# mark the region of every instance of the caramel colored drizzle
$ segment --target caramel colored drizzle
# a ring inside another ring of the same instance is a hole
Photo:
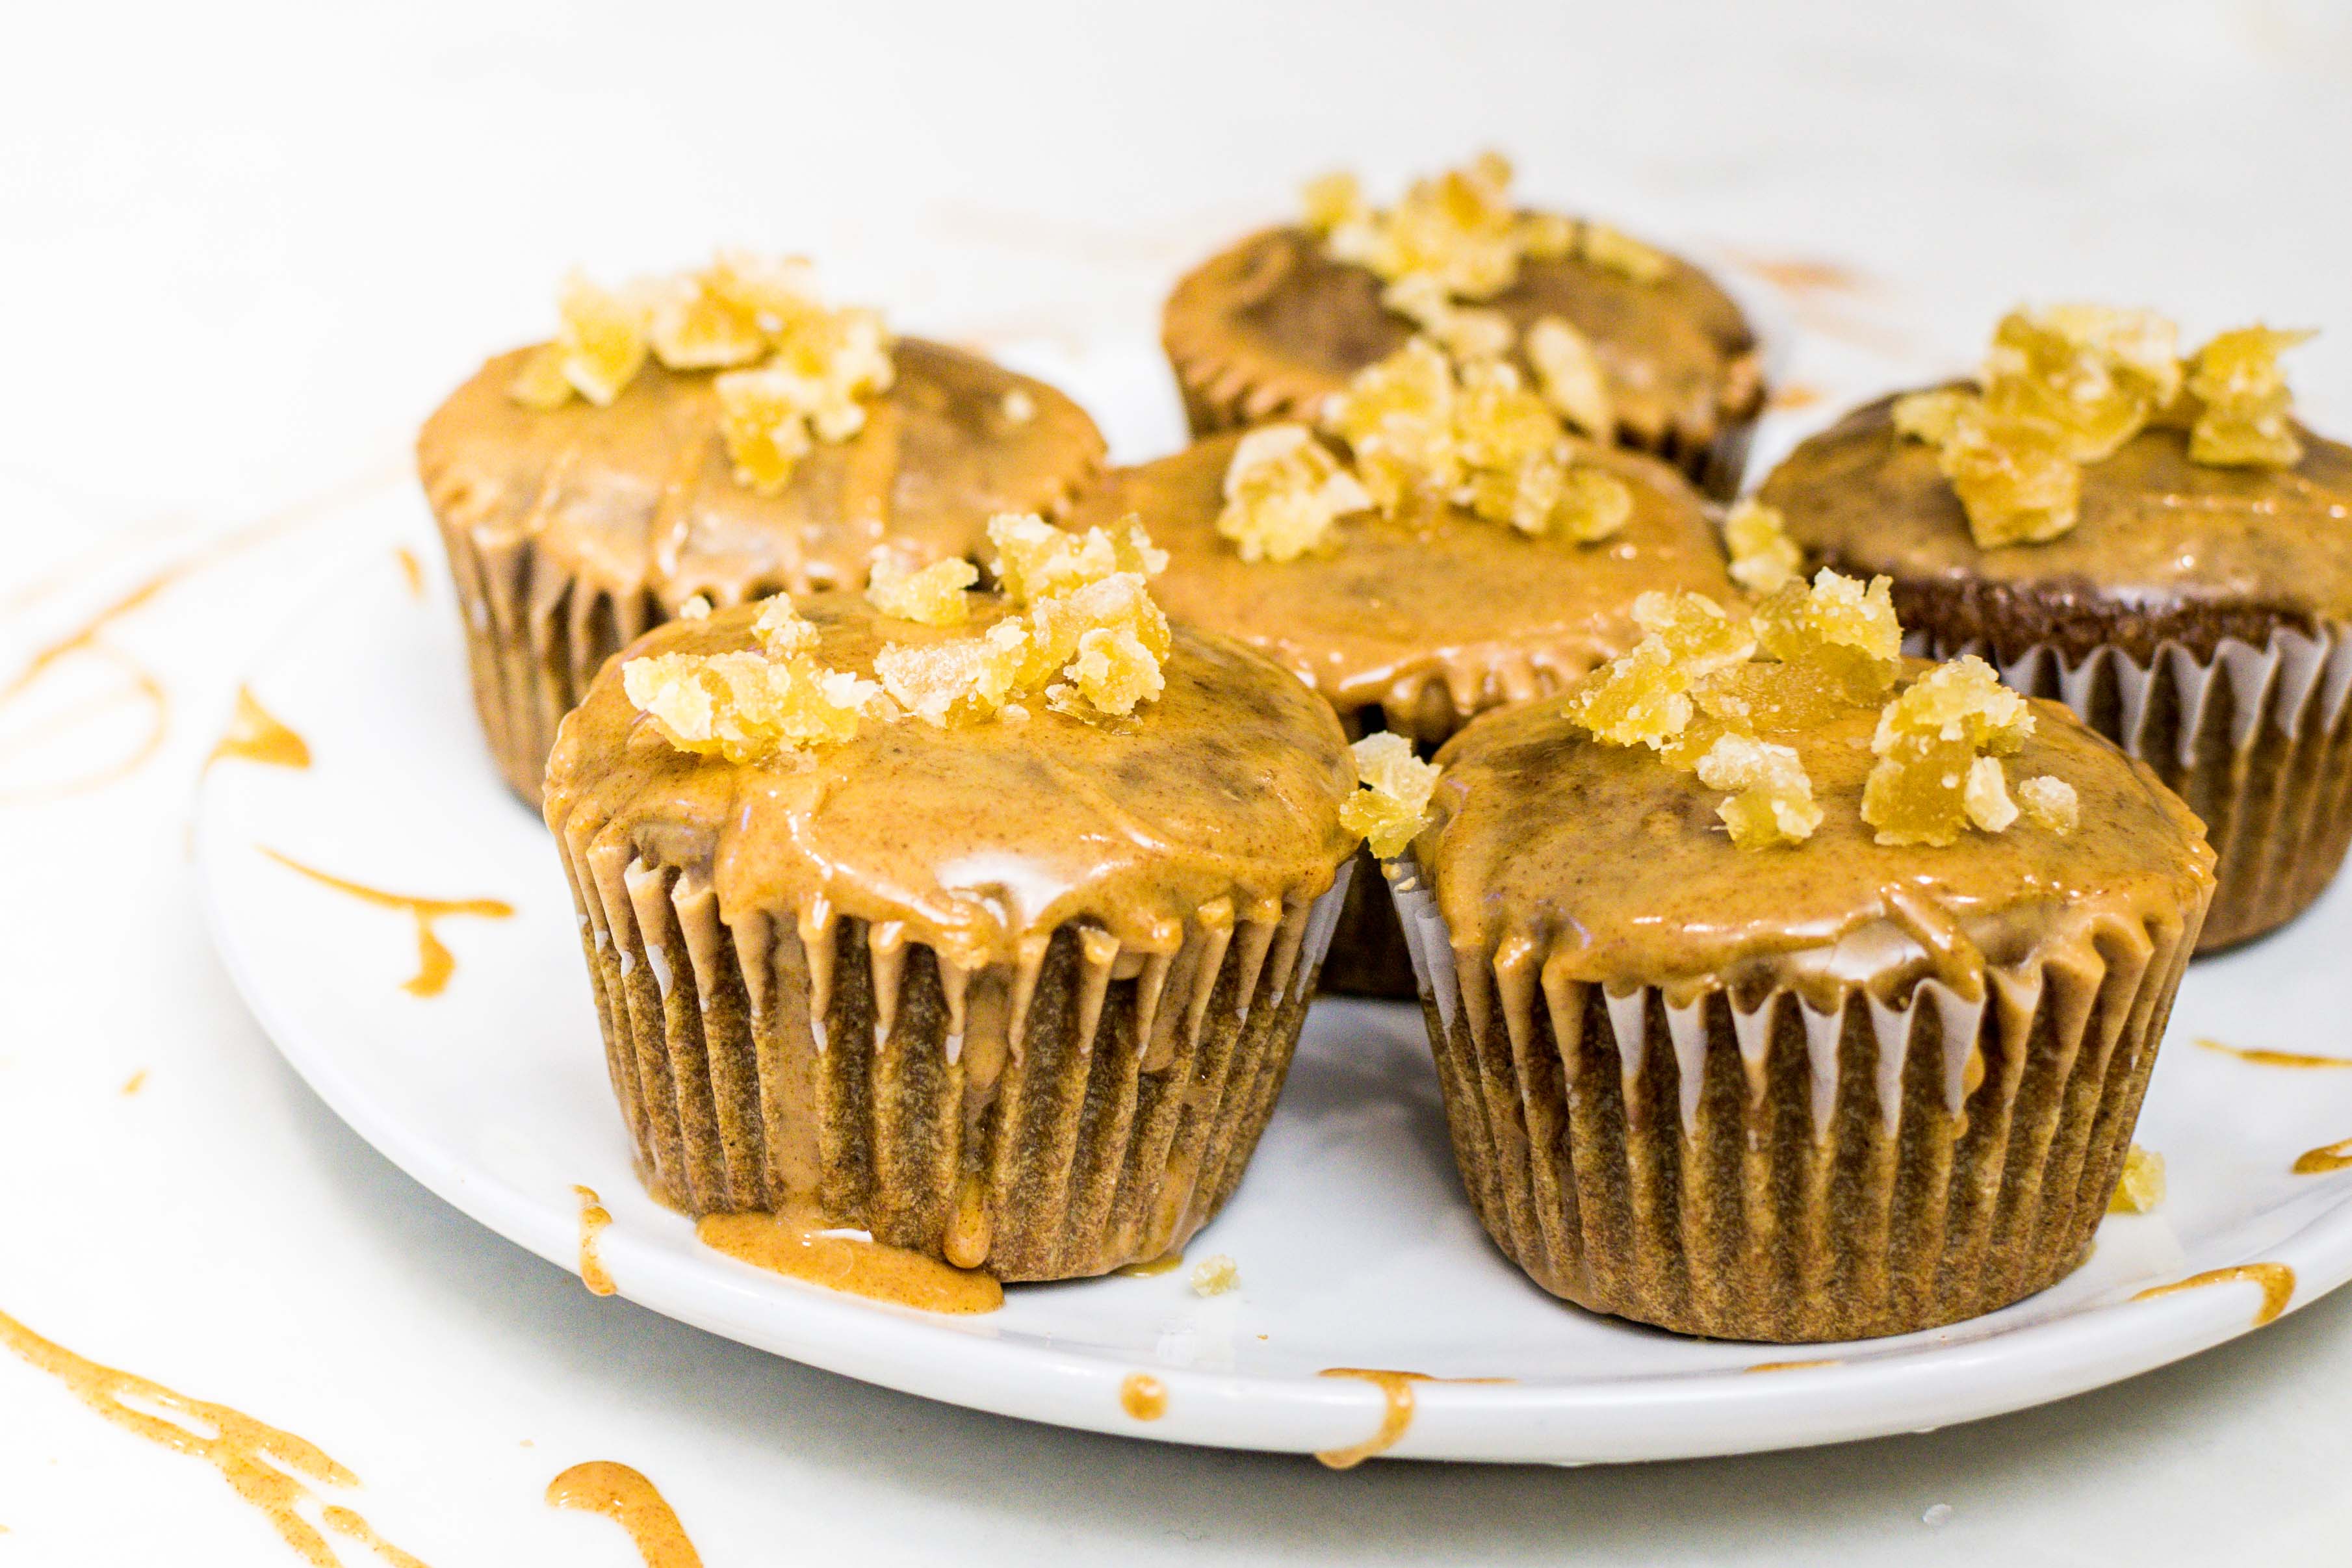
[[[139,1093],[143,1087],[149,1075],[149,1070],[142,1068],[133,1071],[121,1086],[120,1092],[124,1097],[133,1096]]]
[[[843,1292],[935,1312],[966,1314],[996,1312],[1004,1302],[1002,1283],[984,1272],[958,1269],[918,1252],[843,1234],[813,1216],[751,1212],[704,1216],[697,1224],[697,1237],[710,1249],[769,1271]]]
[[[1843,264],[1819,258],[1794,256],[1776,256],[1749,253],[1733,253],[1732,258],[1738,266],[1776,288],[1794,296],[1830,293],[1853,294],[1868,291],[1871,286],[1863,275]]]
[[[2294,1175],[2317,1175],[2352,1167],[2352,1137],[2339,1142],[2307,1151],[2297,1158],[2292,1168]]]
[[[2263,1301],[2252,1320],[2252,1327],[2263,1327],[2280,1316],[2293,1296],[2296,1281],[2293,1269],[2284,1264],[2263,1262],[2213,1270],[2140,1291],[2131,1298],[2134,1301],[2150,1300],[2210,1285],[2244,1281],[2257,1283],[2263,1291]]]
[[[1748,1374],[1760,1374],[1833,1366],[1843,1364],[1842,1358],[1822,1358],[1761,1362],[1746,1367],[1742,1371]]]
[[[414,917],[418,943],[419,967],[417,973],[403,984],[403,988],[420,998],[440,994],[455,969],[455,958],[436,934],[435,922],[446,916],[463,915],[488,918],[509,918],[514,913],[512,905],[498,898],[434,899],[382,891],[318,870],[268,847],[257,845],[262,853],[318,883],[377,906],[404,910]]]
[[[1156,1421],[1164,1416],[1169,1402],[1165,1385],[1158,1378],[1143,1373],[1134,1373],[1125,1378],[1120,1387],[1120,1403],[1126,1414],[1138,1421]]]
[[[1414,1383],[1432,1381],[1426,1375],[1394,1370],[1336,1367],[1322,1370],[1320,1376],[1358,1378],[1371,1383],[1381,1390],[1386,1402],[1382,1421],[1370,1439],[1354,1446],[1317,1452],[1316,1458],[1332,1469],[1349,1469],[1393,1447],[1406,1433],[1415,1410]]]
[[[402,570],[406,586],[412,597],[422,598],[425,590],[422,566],[416,554],[404,545],[394,548],[394,557]]]
[[[1110,1271],[1117,1275],[1136,1278],[1148,1278],[1164,1275],[1181,1267],[1184,1260],[1184,1252],[1181,1249],[1168,1252],[1155,1259],[1122,1265]]]
[[[1814,406],[1823,401],[1825,395],[1820,388],[1805,382],[1788,382],[1773,389],[1767,399],[1766,407],[1773,412],[1794,412]]]
[[[266,710],[247,685],[240,685],[231,722],[215,748],[206,765],[228,758],[297,769],[309,768],[311,761],[310,750],[302,737]]]
[[[2200,1037],[2193,1041],[2200,1048],[2237,1058],[2253,1064],[2285,1068],[2306,1069],[2352,1068],[2352,1059],[2254,1048],[2238,1048],[2211,1039]]]
[[[603,1262],[598,1247],[599,1235],[613,1220],[594,1189],[583,1185],[575,1185],[572,1189],[580,1200],[579,1271],[583,1284],[592,1294],[609,1297],[616,1292],[615,1283]]]
[[[558,1475],[549,1485],[545,1499],[550,1506],[589,1511],[616,1521],[629,1533],[646,1568],[701,1568],[701,1558],[668,1503],[647,1478],[631,1467],[610,1461],[592,1461],[573,1466]]]
[[[349,1489],[359,1484],[355,1475],[310,1442],[224,1406],[195,1400],[142,1377],[90,1362],[35,1333],[13,1318],[0,1312],[0,1344],[55,1378],[100,1416],[156,1444],[202,1458],[215,1467],[241,1500],[260,1511],[288,1546],[316,1568],[339,1568],[340,1560],[319,1526],[366,1547],[397,1568],[426,1568],[418,1559],[386,1542],[357,1512],[341,1506],[323,1506],[316,1526],[299,1511],[301,1504],[319,1500],[312,1483]]]

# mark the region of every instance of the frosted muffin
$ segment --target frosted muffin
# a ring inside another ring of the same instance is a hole
[[[614,1090],[649,1181],[689,1213],[791,1209],[1008,1281],[1088,1276],[1181,1248],[1233,1192],[1281,1088],[1357,839],[1339,821],[1356,775],[1336,720],[1292,676],[1235,643],[1163,621],[1143,586],[1156,557],[1133,535],[1063,536],[1031,518],[998,525],[1001,595],[966,592],[972,569],[947,561],[860,597],[841,591],[719,612],[649,632],[607,667],[563,726],[549,768],[545,807],[577,895]]]
[[[1099,468],[1104,443],[1085,412],[1052,388],[945,345],[888,337],[873,313],[820,306],[804,265],[724,255],[709,270],[608,293],[575,278],[563,296],[563,330],[554,342],[495,357],[432,415],[417,441],[418,469],[456,575],[478,710],[497,764],[515,791],[535,804],[556,727],[609,655],[693,600],[723,606],[775,592],[864,586],[876,560],[902,570],[977,551],[987,517],[997,512],[1058,513]]]
[[[1308,419],[1353,376],[1423,333],[1464,357],[1503,358],[1517,365],[1588,437],[1657,455],[1718,496],[1735,490],[1764,397],[1758,340],[1736,303],[1698,268],[1593,221],[1519,209],[1508,194],[1509,163],[1489,153],[1465,169],[1414,183],[1393,208],[1370,208],[1352,176],[1334,175],[1309,184],[1302,222],[1254,234],[1186,275],[1163,308],[1163,339],[1196,435],[1275,419]]]
[[[1799,447],[1759,491],[1811,559],[1847,572],[1887,574],[1899,609],[1926,653],[1979,652],[2019,688],[2062,700],[2151,768],[2204,821],[2219,858],[2219,886],[2201,941],[2209,951],[2262,934],[2306,908],[2335,874],[2352,839],[2352,449],[2295,424],[2274,356],[2294,338],[2259,328],[2223,334],[2183,361],[2170,323],[2147,313],[2066,307],[2006,318],[1979,382],[1872,403]]]
[[[1404,868],[1394,887],[1414,948],[1455,1152],[1470,1197],[1492,1239],[1546,1290],[1580,1305],[1687,1333],[1769,1341],[1821,1341],[1911,1332],[1990,1311],[2052,1284],[2080,1262],[2114,1192],[2168,1009],[2211,891],[2211,857],[2194,819],[2149,773],[2054,704],[2008,691],[1980,661],[1904,662],[1886,590],[1826,575],[1767,600],[1751,624],[1695,597],[1644,601],[1649,637],[1564,696],[1486,716],[1444,747],[1423,826],[1408,798],[1373,836]],[[1430,789],[1411,761],[1366,775],[1391,800]]]
[[[1692,591],[1727,600],[1736,594],[1714,527],[1698,496],[1667,464],[1570,437],[1508,370],[1468,370],[1465,390],[1436,350],[1419,341],[1360,377],[1341,398],[1337,426],[1357,436],[1353,446],[1287,423],[1212,436],[1167,459],[1114,472],[1076,509],[1089,522],[1138,514],[1171,559],[1156,590],[1171,616],[1247,642],[1312,685],[1335,707],[1351,735],[1391,730],[1430,751],[1478,712],[1555,692],[1640,638],[1631,608],[1644,591]],[[1362,868],[1325,973],[1327,989],[1410,997],[1413,980],[1390,907],[1368,865]],[[1409,413],[1420,437],[1409,444],[1398,440],[1401,417]]]

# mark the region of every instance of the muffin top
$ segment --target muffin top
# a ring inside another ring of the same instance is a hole
[[[1825,1007],[1839,991],[1862,984],[1891,1002],[1920,977],[1940,977],[1967,998],[1981,998],[1987,967],[2013,970],[2050,959],[2111,963],[2201,917],[2214,859],[2195,818],[2148,771],[2053,704],[2009,692],[1975,659],[1938,666],[1894,657],[1895,628],[1882,582],[1867,593],[1824,572],[1832,586],[1786,589],[1759,611],[1755,630],[1682,606],[1645,608],[1658,630],[1633,653],[1563,696],[1485,716],[1444,748],[1430,814],[1413,844],[1458,948],[1489,955],[1515,944],[1539,960],[1547,978],[1684,992],[1793,985]],[[1853,609],[1878,623],[1855,636]]]
[[[1163,338],[1178,366],[1234,385],[1250,419],[1309,416],[1357,371],[1395,352],[1415,330],[1449,330],[1447,300],[1465,302],[1508,327],[1511,357],[1534,371],[1529,332],[1545,320],[1562,323],[1582,338],[1605,382],[1612,429],[1590,432],[1678,456],[1705,448],[1724,426],[1756,413],[1763,396],[1758,340],[1737,305],[1697,267],[1588,221],[1526,212],[1507,201],[1508,167],[1490,155],[1471,168],[1416,186],[1395,210],[1376,214],[1328,180],[1309,190],[1309,223],[1255,233],[1181,278],[1163,309]],[[1439,280],[1418,299],[1401,279],[1416,274]],[[1383,244],[1381,224],[1413,229],[1401,244]],[[1453,264],[1462,252],[1480,253],[1467,266]]]
[[[863,584],[877,554],[908,567],[975,551],[992,512],[1056,512],[1099,468],[1105,443],[1084,410],[1050,387],[952,348],[912,339],[889,340],[870,311],[828,310],[808,297],[804,265],[723,256],[709,270],[606,292],[576,279],[564,297],[564,333],[553,342],[495,357],[430,416],[417,441],[419,474],[443,525],[470,530],[483,549],[528,538],[564,573],[612,592],[651,592],[668,612],[697,594],[725,605],[766,593]]]
[[[2059,310],[2005,320],[1984,379],[1871,402],[1801,444],[1763,483],[1758,499],[1781,512],[1789,534],[1812,559],[1851,572],[1889,574],[1900,597],[1939,597],[1939,627],[1954,598],[1973,587],[1996,643],[2007,602],[2035,599],[2048,611],[2135,619],[2163,634],[2193,636],[2198,622],[2260,643],[2263,616],[2309,623],[2352,619],[2352,448],[2314,434],[2288,417],[2284,386],[2266,364],[2254,413],[2230,425],[2226,386],[2207,386],[2195,358],[2181,365],[2159,347],[2150,373],[2135,386],[2130,365],[2083,330],[2069,335],[2046,324]],[[2258,328],[2231,337],[2285,339]]]
[[[1630,610],[1636,597],[1647,590],[1687,590],[1732,598],[1720,546],[1700,499],[1675,470],[1639,455],[1591,445],[1579,448],[1578,465],[1622,481],[1628,509],[1613,530],[1588,543],[1558,528],[1535,537],[1440,498],[1406,489],[1391,513],[1368,505],[1335,517],[1318,545],[1287,559],[1244,559],[1241,542],[1218,530],[1228,507],[1227,476],[1246,436],[1229,432],[1157,462],[1115,471],[1077,507],[1076,521],[1105,523],[1135,513],[1171,559],[1155,591],[1171,616],[1247,642],[1307,682],[1344,714],[1379,706],[1387,727],[1434,742],[1479,709],[1554,690],[1639,638]]]
[[[2352,619],[2352,449],[2297,428],[2305,451],[2291,468],[2218,467],[2189,461],[2189,426],[2179,422],[2150,423],[2105,458],[2083,465],[2079,520],[2072,531],[2046,542],[1979,548],[1935,450],[1895,431],[1891,396],[1862,407],[1798,447],[1765,481],[1759,498],[1782,511],[1788,531],[1811,556],[1852,572],[1888,574],[1905,584],[1969,577],[2028,588],[2094,592],[2140,608],[2161,610],[2214,604],[2257,607],[2315,621]]]
[[[609,664],[562,728],[546,779],[546,817],[578,864],[633,856],[707,874],[724,918],[782,908],[819,925],[835,915],[903,924],[905,935],[967,970],[993,962],[1035,962],[1055,929],[1079,921],[1142,953],[1173,953],[1192,921],[1269,921],[1325,890],[1357,841],[1339,821],[1356,783],[1353,761],[1331,713],[1289,674],[1238,644],[1202,632],[1088,611],[1082,598],[1038,598],[1024,612],[995,594],[963,594],[957,623],[940,627],[886,613],[856,594],[834,591],[726,611],[658,628]],[[1086,688],[1124,714],[1088,705],[1066,683],[982,712],[977,649],[1033,646],[1040,626],[1073,613],[1069,684],[1097,677],[1088,630],[1156,642],[1157,694]],[[745,699],[739,680],[796,702],[815,691],[792,744],[761,746],[758,724],[728,727],[725,706]]]

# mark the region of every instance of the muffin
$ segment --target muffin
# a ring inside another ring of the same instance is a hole
[[[717,612],[648,632],[607,666],[560,728],[544,804],[575,893],[614,1092],[649,1184],[686,1212],[790,1211],[1010,1281],[1088,1276],[1180,1249],[1234,1191],[1283,1082],[1358,840],[1339,824],[1356,775],[1330,712],[1286,672],[1231,640],[1165,622],[1143,586],[1157,557],[1137,535],[1063,536],[1033,518],[998,522],[1000,595],[971,592],[971,567],[948,560],[863,597],[838,590]]]
[[[1719,497],[1734,492],[1765,394],[1758,339],[1735,302],[1700,269],[1596,222],[1517,209],[1510,199],[1508,162],[1490,152],[1465,169],[1414,183],[1392,209],[1370,209],[1352,176],[1334,175],[1309,184],[1302,222],[1254,234],[1185,276],[1163,308],[1163,339],[1196,435],[1275,419],[1312,419],[1327,397],[1419,331],[1465,355],[1501,356],[1519,365],[1589,437],[1655,455]]]
[[[891,342],[870,312],[824,309],[802,265],[725,255],[708,271],[608,294],[575,278],[564,293],[562,333],[554,342],[495,357],[431,416],[417,441],[418,469],[456,575],[478,711],[499,768],[517,793],[534,805],[557,725],[612,653],[697,599],[721,607],[778,591],[863,586],[877,559],[901,569],[973,553],[993,512],[1058,513],[1099,468],[1105,445],[1087,413],[1052,388],[945,345],[909,339]]]
[[[2352,450],[2294,423],[2274,355],[2294,338],[2258,328],[2222,334],[2183,362],[2170,324],[2149,314],[2066,306],[2004,319],[1980,381],[1869,404],[1797,448],[1759,490],[1813,563],[1891,577],[1895,601],[1926,653],[1981,653],[2018,688],[2061,700],[2150,768],[2203,820],[2219,859],[2219,885],[2201,940],[2206,951],[2244,941],[2287,921],[2315,899],[2340,865],[2352,835],[2352,731],[2344,703],[2352,674]]]
[[[1690,590],[1728,600],[1735,593],[1715,529],[1700,498],[1672,467],[1653,458],[1570,438],[1525,387],[1503,393],[1514,373],[1469,369],[1470,390],[1451,392],[1457,438],[1415,471],[1395,465],[1396,450],[1348,417],[1337,423],[1359,435],[1355,448],[1332,445],[1297,423],[1212,436],[1167,459],[1112,472],[1076,508],[1078,519],[1103,524],[1137,513],[1171,558],[1156,591],[1171,616],[1248,643],[1308,683],[1333,706],[1351,736],[1391,730],[1430,751],[1481,710],[1555,692],[1639,639],[1631,606],[1647,590]],[[1409,998],[1414,985],[1394,915],[1370,863],[1360,867],[1323,977],[1328,990]],[[1385,361],[1441,390],[1454,385],[1446,362],[1424,343]],[[1457,448],[1490,460],[1507,454],[1505,433],[1524,426],[1536,436],[1525,476],[1505,465],[1465,465]],[[1375,366],[1349,394],[1396,411],[1399,397],[1370,383],[1391,372]],[[1518,506],[1526,496],[1552,497],[1548,509]]]
[[[2116,1187],[2158,1040],[2212,888],[2211,856],[2195,820],[2151,773],[2053,703],[2008,691],[1981,661],[1906,662],[1886,588],[1824,575],[1768,599],[1749,623],[1695,596],[1643,601],[1649,637],[1565,695],[1482,717],[1438,753],[1439,777],[1409,758],[1364,770],[1391,819],[1374,827],[1414,951],[1454,1150],[1470,1198],[1493,1241],[1546,1291],[1591,1309],[1705,1336],[1799,1343],[1900,1333],[1989,1312],[2048,1286],[2079,1264]]]

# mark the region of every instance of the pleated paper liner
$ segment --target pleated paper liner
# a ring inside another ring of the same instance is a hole
[[[2313,635],[2282,625],[2263,646],[2226,638],[2207,656],[2168,641],[2145,664],[2113,647],[2099,647],[2072,664],[2052,643],[2037,643],[2003,661],[1979,643],[1942,644],[1921,633],[1914,645],[1939,659],[1974,652],[1998,664],[2004,681],[2018,690],[2063,702],[2095,729],[2150,767],[2202,821],[2218,857],[2218,883],[2199,950],[2211,952],[2264,934],[2308,908],[2335,876],[2352,841],[2352,722],[2347,722],[2347,692],[2352,692],[2352,629],[2328,624]]]
[[[1275,420],[1317,421],[1330,388],[1324,380],[1259,350],[1231,329],[1227,319],[1233,302],[1224,288],[1265,290],[1279,281],[1279,276],[1252,277],[1236,270],[1249,264],[1251,242],[1245,241],[1213,258],[1181,281],[1163,308],[1162,342],[1181,391],[1192,434],[1197,439],[1223,431]],[[1666,423],[1652,432],[1620,423],[1614,444],[1659,458],[1680,470],[1705,495],[1727,502],[1738,490],[1754,430],[1764,406],[1763,350],[1758,347],[1727,364],[1717,400],[1720,409],[1745,411],[1736,416],[1725,412],[1703,430]]]
[[[1614,996],[1596,984],[1544,979],[1541,953],[1460,954],[1409,859],[1391,867],[1391,887],[1419,975],[1454,1149],[1471,1201],[1493,1241],[1546,1291],[1591,1309],[1704,1336],[1790,1343],[1840,1340],[1922,1330],[1990,1312],[2048,1287],[2080,1264],[2113,1192],[2197,924],[2106,926],[2077,950],[1980,973],[1975,997],[1931,977],[1890,1002],[1860,985],[1821,998],[1784,987],[1674,1000],[1654,986]]]
[[[649,585],[618,588],[585,578],[544,549],[530,533],[483,525],[481,507],[457,476],[426,476],[427,493],[446,551],[463,618],[475,703],[493,759],[509,785],[528,805],[539,806],[545,768],[561,719],[579,702],[604,663],[646,632],[669,622],[692,588],[664,595]],[[828,586],[800,571],[742,584],[732,593],[726,585],[705,585],[700,591],[718,608],[778,592],[803,593]],[[1099,472],[1098,465],[1067,482],[1046,512],[1061,517]]]
[[[812,1201],[829,1221],[1009,1281],[1090,1276],[1180,1249],[1230,1197],[1265,1127],[1286,1073],[1351,868],[1316,899],[1255,910],[1221,898],[1200,909],[1172,956],[1127,950],[1100,928],[1066,925],[1033,943],[1021,962],[962,971],[889,923],[871,924],[819,910],[772,910],[724,921],[705,873],[648,862],[632,845],[596,839],[594,823],[567,823],[560,834],[577,900],[614,1087],[642,1165],[660,1197],[690,1214],[773,1209]]]

